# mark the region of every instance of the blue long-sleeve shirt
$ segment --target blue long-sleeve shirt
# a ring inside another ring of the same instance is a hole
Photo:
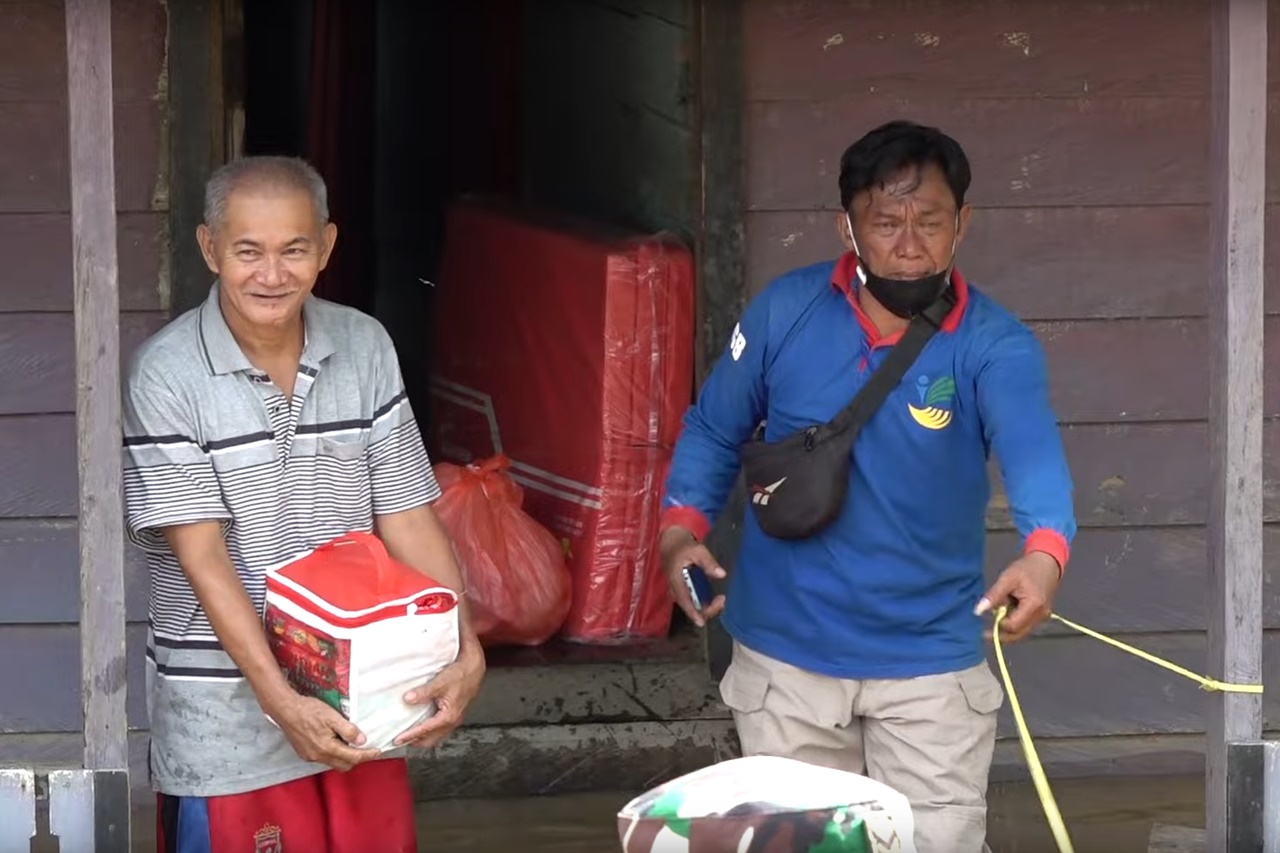
[[[729,634],[752,649],[807,670],[843,678],[902,678],[962,669],[983,660],[982,622],[972,611],[984,591],[985,512],[990,496],[988,456],[997,455],[1013,516],[1027,549],[1048,552],[1065,568],[1076,529],[1070,475],[1048,391],[1045,357],[1033,333],[1010,313],[954,273],[958,304],[856,441],[847,500],[837,520],[808,540],[780,540],[764,534],[747,508],[742,550],[729,580],[724,621]],[[827,421],[848,404],[897,339],[881,337],[857,304],[854,255],[784,274],[750,303],[683,425],[664,499],[664,525],[681,524],[703,538],[722,509],[740,470],[740,449],[763,419],[767,441],[777,441],[806,426]]]

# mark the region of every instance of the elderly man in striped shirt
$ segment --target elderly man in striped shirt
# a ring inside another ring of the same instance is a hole
[[[310,295],[333,250],[338,230],[328,217],[325,183],[311,167],[298,159],[243,158],[219,169],[208,183],[199,243],[215,281],[205,302],[168,325],[139,349],[128,372],[124,395],[126,503],[130,538],[146,552],[151,578],[147,651],[152,780],[159,797],[158,845],[161,853],[219,853],[232,850],[290,849],[320,853],[416,851],[412,802],[404,755],[362,749],[363,734],[328,705],[293,692],[270,652],[261,623],[265,568],[349,531],[376,531],[394,557],[461,592],[463,584],[448,536],[430,506],[441,495],[406,396],[394,347],[384,328],[371,317]],[[484,675],[484,656],[463,607],[459,661],[405,699],[413,703],[437,702],[437,713],[397,743],[434,746],[459,724]]]

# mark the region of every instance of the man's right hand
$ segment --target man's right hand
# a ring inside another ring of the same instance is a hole
[[[381,751],[374,749],[356,748],[365,742],[365,738],[358,728],[333,708],[320,700],[295,694],[286,697],[264,710],[281,729],[298,755],[305,761],[320,763],[341,771],[348,771],[357,765],[381,757]]]
[[[718,595],[701,612],[695,608],[688,588],[685,583],[682,570],[688,565],[696,565],[702,568],[709,578],[720,580],[726,577],[726,573],[706,547],[686,528],[674,526],[665,530],[660,539],[660,557],[675,601],[691,620],[699,627],[705,626],[707,620],[714,618],[724,609],[724,595]]]

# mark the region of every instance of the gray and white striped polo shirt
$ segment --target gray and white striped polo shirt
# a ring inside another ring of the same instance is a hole
[[[128,373],[124,395],[124,483],[129,537],[145,551],[151,579],[147,651],[153,785],[159,791],[176,796],[218,796],[255,790],[323,771],[325,767],[300,760],[282,733],[264,718],[250,686],[221,647],[188,581],[160,531],[164,526],[214,519],[223,521],[228,551],[250,596],[261,614],[265,590],[263,569],[349,531],[372,531],[374,515],[395,513],[435,501],[440,494],[405,392],[393,344],[379,321],[357,311],[310,296],[304,306],[306,341],[292,399],[287,399],[266,374],[250,365],[222,317],[216,283],[205,303],[173,321],[139,348]]]

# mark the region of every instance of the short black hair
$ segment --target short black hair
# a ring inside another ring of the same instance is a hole
[[[904,170],[922,168],[929,164],[938,166],[951,190],[958,209],[962,205],[971,181],[970,164],[962,148],[955,140],[938,129],[903,120],[895,120],[876,128],[851,145],[842,155],[839,184],[842,208],[848,212],[856,194],[874,187],[880,187]]]

